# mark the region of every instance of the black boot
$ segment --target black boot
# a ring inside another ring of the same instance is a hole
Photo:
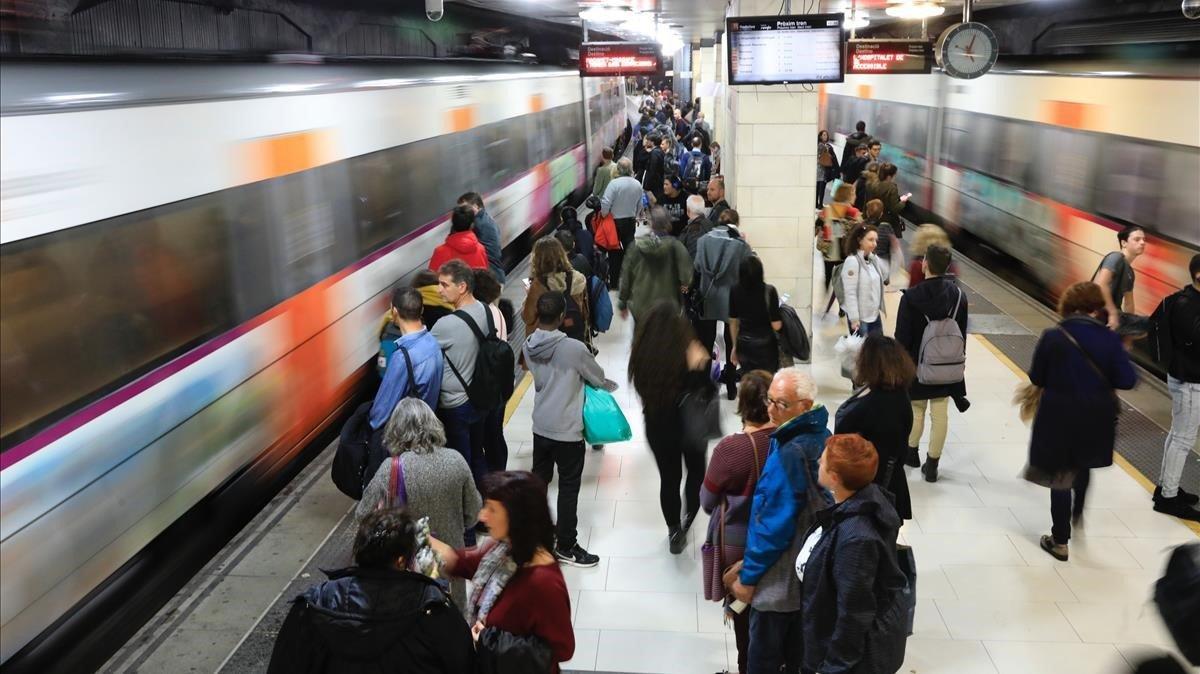
[[[669,549],[671,553],[675,555],[681,554],[686,546],[687,536],[687,530],[672,526],[669,530]]]
[[[921,468],[922,475],[923,475],[926,482],[932,483],[937,482],[938,476],[938,466],[939,458],[927,457],[926,461]]]
[[[921,464],[919,456],[919,451],[917,447],[908,447],[908,451],[904,461],[906,466],[920,468]]]

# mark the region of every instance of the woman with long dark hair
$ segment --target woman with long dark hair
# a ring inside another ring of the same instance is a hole
[[[782,319],[779,309],[779,296],[775,287],[765,283],[762,261],[755,255],[747,255],[740,265],[738,283],[730,295],[730,330],[734,348],[730,356],[730,362],[738,366],[741,372],[760,369],[772,373],[779,369],[779,345],[777,332],[782,329]]]
[[[638,320],[628,367],[629,378],[642,401],[646,435],[660,474],[660,507],[669,532],[671,553],[682,553],[688,531],[700,507],[700,488],[705,470],[706,443],[688,441],[680,406],[684,394],[691,389],[715,388],[709,376],[711,357],[697,339],[689,322],[682,317],[677,306],[667,301],[655,305]],[[680,481],[683,475],[683,464],[688,470],[683,492],[687,511],[681,513]]]
[[[817,159],[816,208],[821,209],[824,204],[826,186],[841,174],[841,168],[827,130],[819,130],[817,144]]]

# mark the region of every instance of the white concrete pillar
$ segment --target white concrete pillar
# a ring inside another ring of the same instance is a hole
[[[729,120],[724,126],[732,127],[731,143],[722,146],[726,174],[732,174],[727,186],[729,201],[741,216],[741,230],[764,263],[767,281],[791,296],[791,302],[811,332],[813,295],[813,240],[815,209],[816,159],[815,155],[819,96],[797,85],[727,87],[730,104]],[[739,0],[730,10],[731,16],[768,15],[778,13],[778,0]]]

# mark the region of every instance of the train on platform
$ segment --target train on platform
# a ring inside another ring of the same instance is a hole
[[[901,193],[912,192],[907,219],[942,224],[969,255],[980,255],[990,269],[1050,306],[1071,283],[1091,279],[1103,255],[1118,248],[1116,232],[1131,223],[1145,227],[1148,237],[1147,253],[1137,261],[1136,312],[1148,315],[1164,296],[1188,283],[1187,261],[1200,250],[1200,71],[1193,64],[1162,62],[1141,63],[1058,59],[1052,62],[1002,60],[989,75],[973,80],[957,80],[941,75],[847,76],[844,83],[821,87],[821,123],[842,146],[858,120],[866,121],[868,133],[882,142],[882,159],[896,164]]]
[[[75,63],[7,60],[0,67],[0,168],[3,226],[0,232],[0,526],[1,662],[64,656],[83,642],[54,638],[106,596],[112,622],[130,619],[131,586],[114,585],[129,571],[166,563],[161,551],[145,559],[149,545],[191,513],[189,537],[198,537],[226,498],[260,504],[356,397],[379,345],[375,333],[395,283],[424,266],[448,230],[448,214],[461,192],[480,192],[499,227],[508,256],[547,226],[562,203],[582,196],[603,146],[612,146],[626,129],[625,95],[620,79],[582,78],[571,69],[464,61],[353,61],[318,64],[159,62]]]

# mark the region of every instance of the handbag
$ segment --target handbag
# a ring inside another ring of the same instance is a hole
[[[1066,468],[1058,470],[1051,470],[1031,465],[1026,465],[1021,474],[1022,478],[1032,483],[1055,490],[1068,490],[1073,488],[1077,474],[1076,468]]]
[[[1030,382],[1026,382],[1017,386],[1012,403],[1019,407],[1019,417],[1023,423],[1032,423],[1041,401],[1044,390],[1043,387],[1035,385]]]
[[[584,392],[583,419],[585,440],[588,444],[597,445],[628,441],[632,436],[631,428],[626,418],[611,393],[603,389],[585,383]]]
[[[729,571],[734,566],[740,567],[740,560],[733,565],[726,566],[725,559],[736,556],[740,558],[745,549],[735,546],[727,546],[725,542],[725,524],[728,513],[728,502],[723,497],[719,515],[716,540],[706,540],[701,549],[704,596],[707,601],[720,601],[725,598],[732,583]],[[744,491],[752,495],[761,469],[761,464],[754,434],[748,433],[754,455],[754,471],[751,475]]]
[[[704,447],[710,439],[721,437],[719,397],[715,385],[707,385],[686,390],[678,402],[681,430],[681,440],[685,448]]]

